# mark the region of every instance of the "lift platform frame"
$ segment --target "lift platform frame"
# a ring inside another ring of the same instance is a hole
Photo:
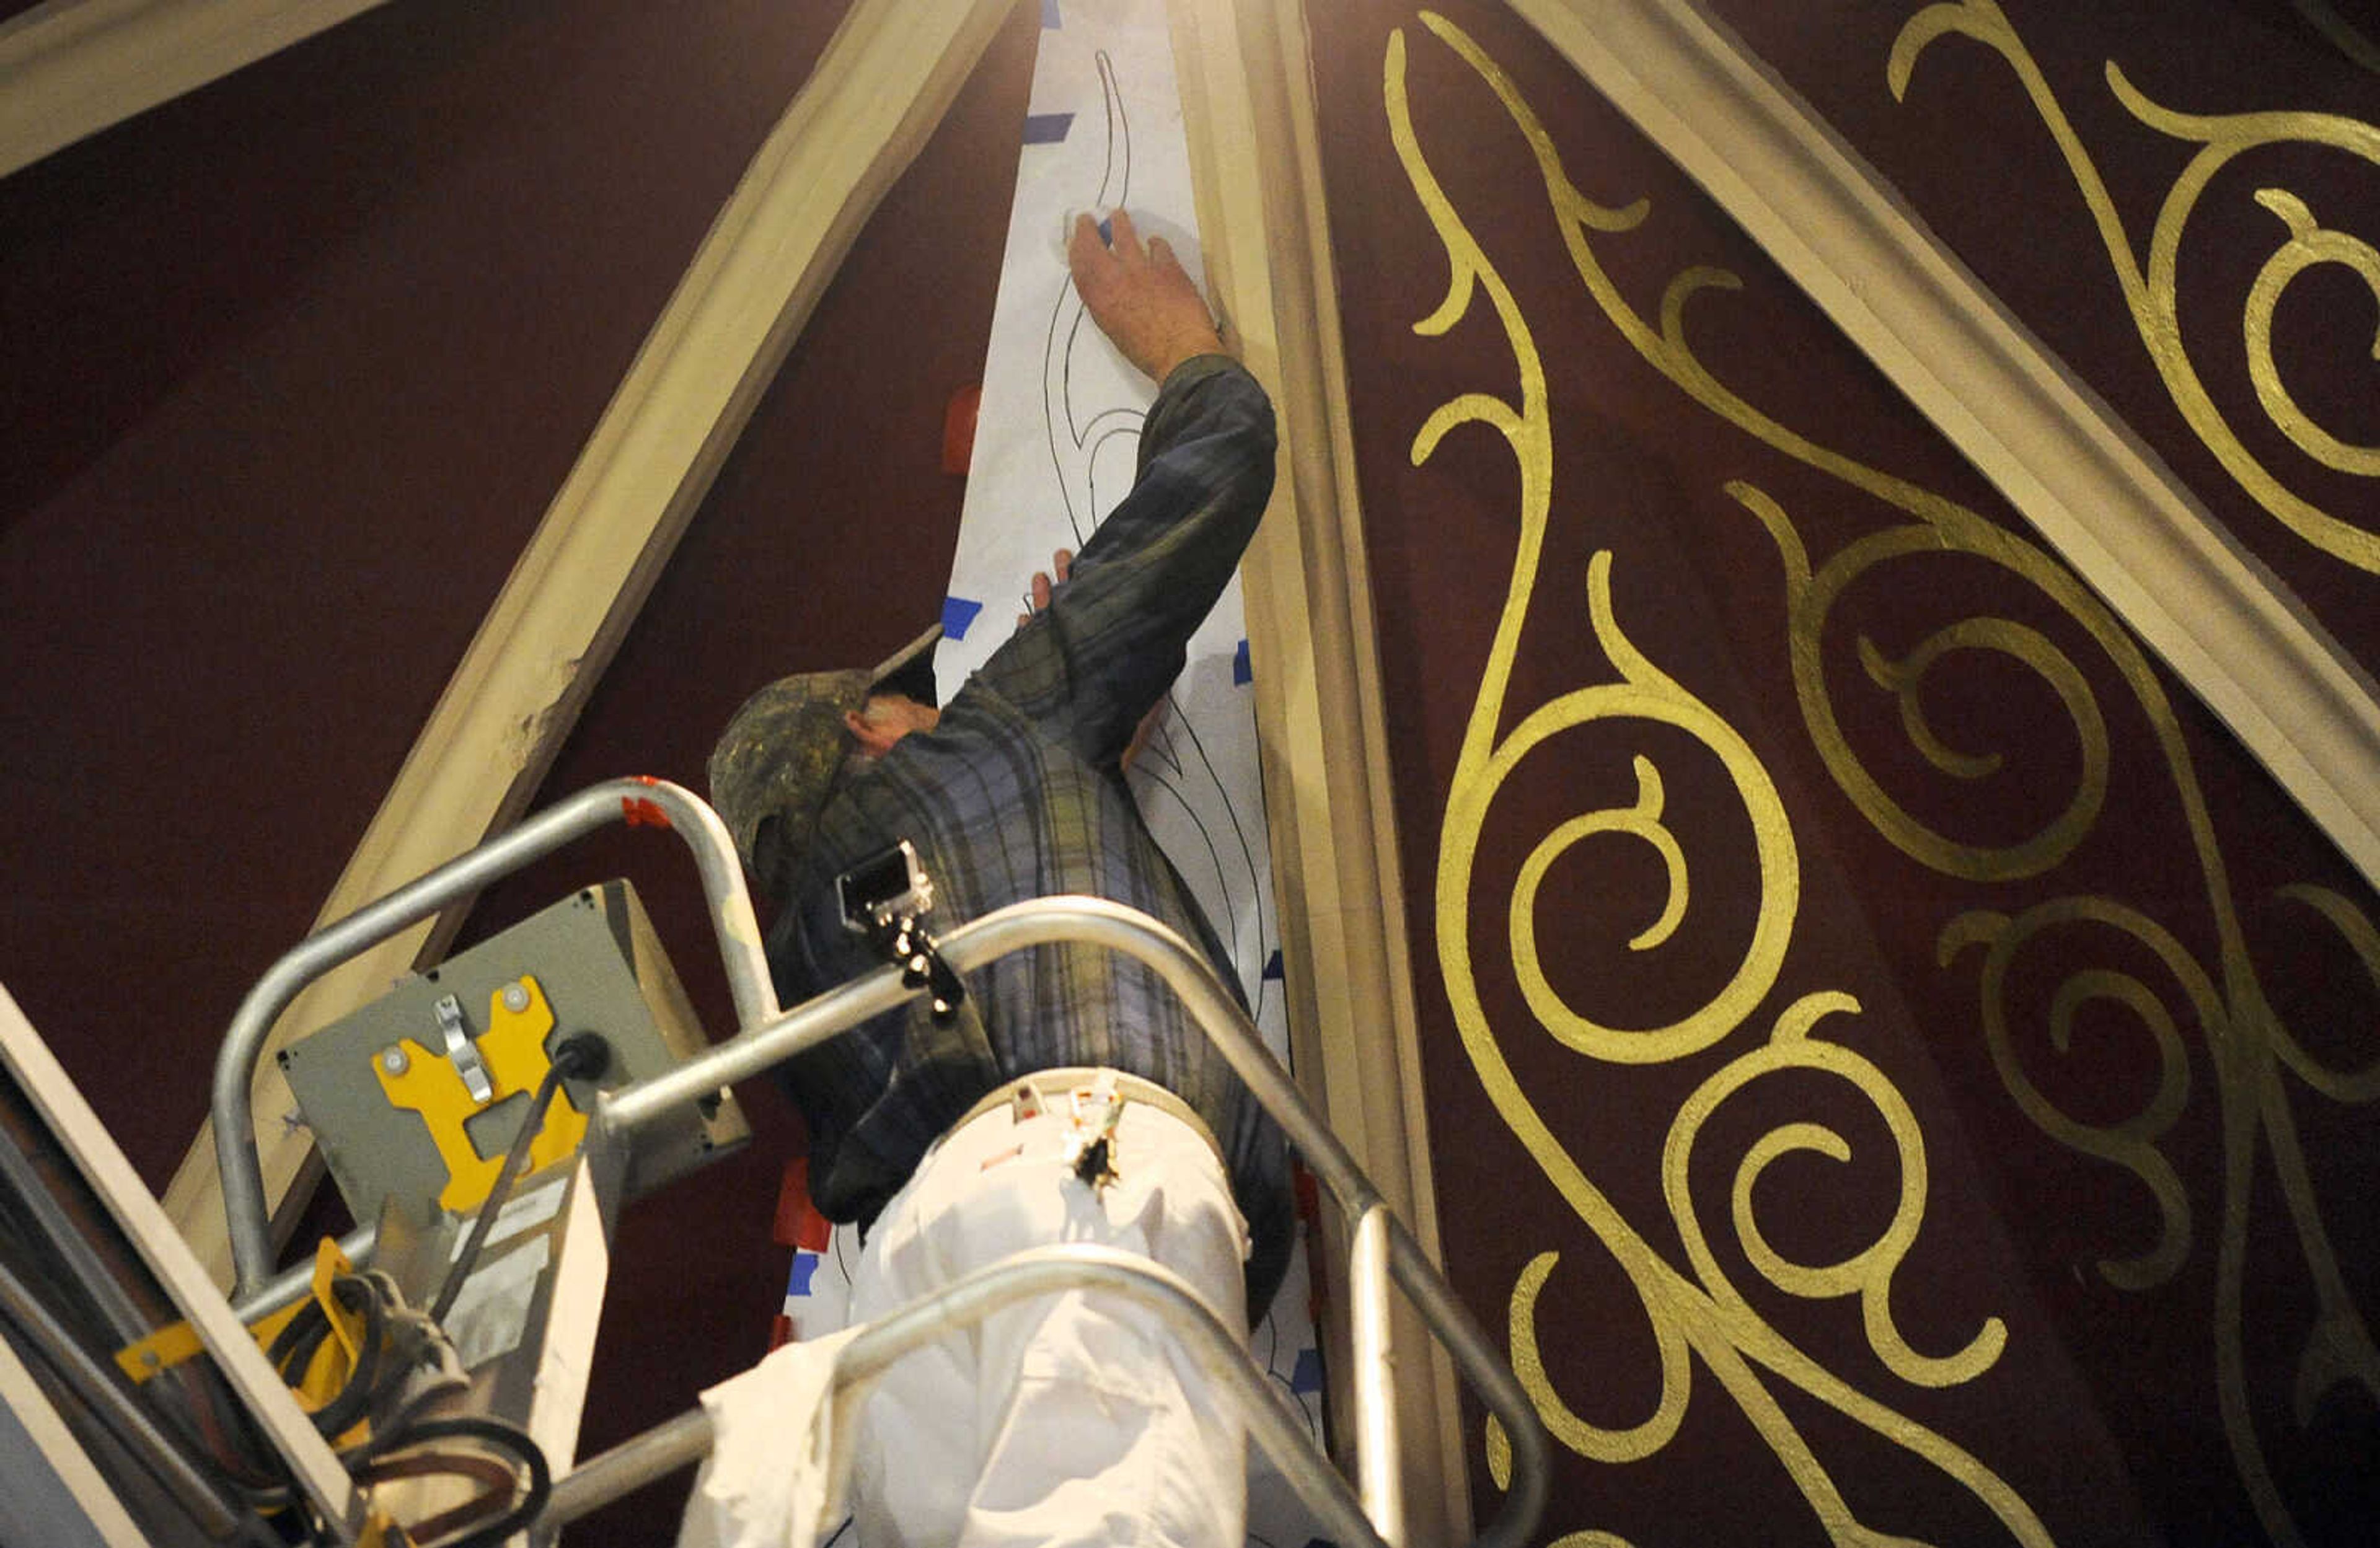
[[[1145,914],[1097,897],[1060,896],[1019,902],[949,929],[938,941],[941,959],[962,974],[1016,950],[1047,944],[1083,943],[1129,954],[1158,973],[1286,1135],[1346,1220],[1354,1490],[1281,1409],[1236,1338],[1184,1283],[1145,1259],[1081,1245],[1034,1250],[994,1264],[862,1330],[838,1353],[837,1385],[863,1382],[905,1351],[1022,1297],[1095,1286],[1152,1307],[1187,1341],[1200,1363],[1241,1392],[1251,1433],[1342,1543],[1404,1548],[1388,1294],[1399,1288],[1510,1438],[1512,1468],[1500,1512],[1474,1542],[1482,1548],[1518,1548],[1535,1526],[1547,1489],[1547,1439],[1536,1410],[1500,1354],[1334,1133],[1324,1124],[1205,958],[1177,933]],[[694,793],[668,781],[641,778],[609,780],[577,793],[304,940],[268,970],[239,1008],[216,1059],[212,1110],[237,1282],[235,1309],[249,1317],[295,1294],[304,1270],[276,1276],[253,1125],[251,1084],[271,1025],[305,986],[340,962],[585,834],[613,822],[666,827],[689,847],[699,873],[738,1021],[737,1032],[665,1073],[601,1094],[579,1160],[591,1178],[607,1230],[620,1202],[615,1183],[641,1128],[929,991],[905,986],[897,967],[882,966],[788,1010],[776,1003],[745,877],[723,821]],[[710,1441],[708,1420],[698,1409],[557,1476],[539,1534],[704,1456]],[[358,1262],[371,1250],[369,1225],[342,1243]]]

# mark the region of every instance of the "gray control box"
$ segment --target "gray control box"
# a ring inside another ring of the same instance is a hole
[[[424,1060],[452,1062],[461,1081],[507,1007],[550,1008],[552,1024],[540,1040],[547,1054],[576,1032],[599,1033],[612,1048],[611,1067],[598,1082],[567,1082],[563,1095],[577,1113],[592,1113],[596,1092],[662,1074],[708,1041],[631,884],[616,879],[581,891],[426,972],[408,977],[382,998],[283,1050],[278,1057],[301,1111],[349,1208],[359,1222],[378,1219],[387,1200],[419,1228],[431,1224],[451,1170],[423,1111],[395,1104],[382,1072],[417,1072]],[[731,1094],[722,1090],[638,1132],[625,1184],[631,1198],[679,1178],[748,1140],[750,1131]],[[472,1099],[467,1136],[480,1159],[500,1159],[530,1104],[516,1090],[485,1104]]]

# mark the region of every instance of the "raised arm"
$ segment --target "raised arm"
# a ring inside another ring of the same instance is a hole
[[[1140,719],[1180,672],[1187,642],[1226,587],[1269,498],[1276,434],[1271,406],[1261,387],[1228,356],[1196,286],[1162,240],[1142,245],[1126,213],[1117,212],[1111,247],[1086,216],[1078,221],[1070,246],[1070,265],[1088,313],[1133,364],[1160,380],[1161,389],[1142,429],[1138,479],[1075,559],[1068,583],[1052,593],[1050,605],[986,664],[982,673],[993,686],[1095,763],[1120,759]]]

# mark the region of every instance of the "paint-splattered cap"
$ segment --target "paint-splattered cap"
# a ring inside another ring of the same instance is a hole
[[[878,693],[900,694],[930,707],[937,703],[931,655],[943,632],[937,623],[874,669],[851,669],[799,674],[781,679],[752,695],[732,718],[711,754],[708,768],[710,800],[733,834],[739,855],[768,894],[782,900],[795,863],[810,842],[818,817],[854,744],[843,719]]]

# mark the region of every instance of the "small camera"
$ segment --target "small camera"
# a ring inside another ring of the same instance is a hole
[[[933,908],[933,886],[921,865],[913,844],[904,840],[857,863],[837,877],[837,891],[846,929],[870,936],[892,926],[898,921],[921,919]]]

